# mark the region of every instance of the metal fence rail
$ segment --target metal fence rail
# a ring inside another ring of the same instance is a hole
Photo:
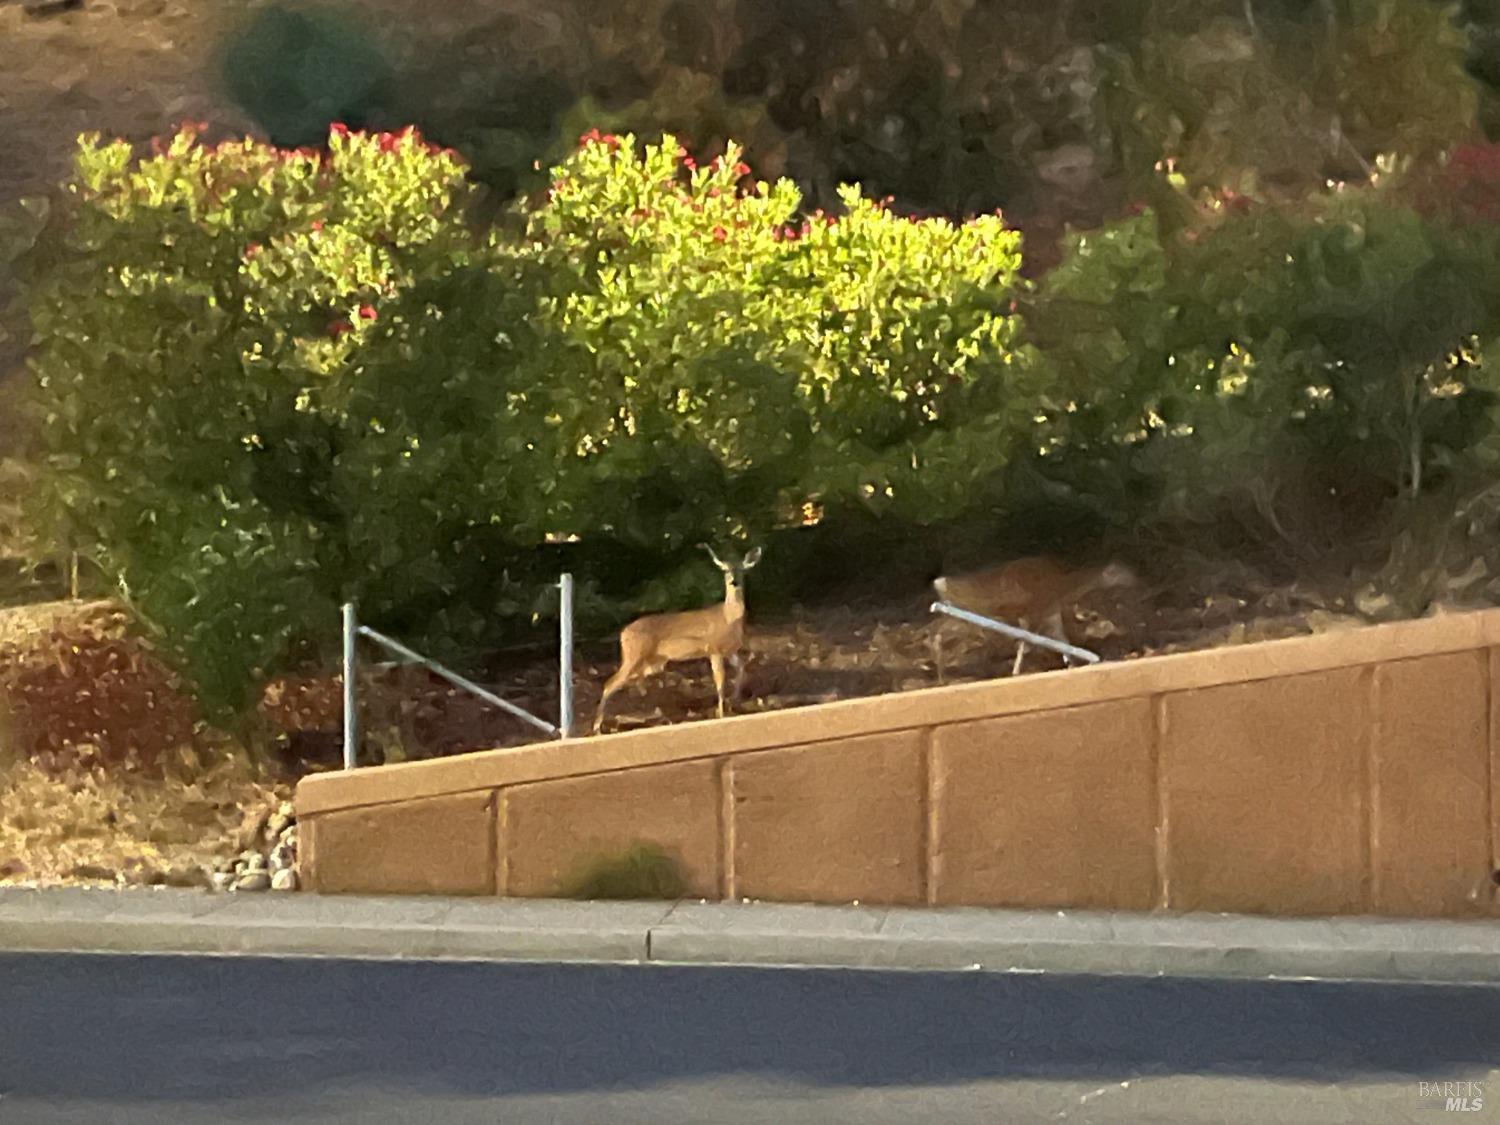
[[[358,730],[356,679],[356,638],[363,636],[398,656],[405,662],[420,665],[457,687],[504,711],[550,736],[572,737],[573,721],[572,667],[573,661],[573,582],[571,574],[564,574],[559,584],[562,596],[560,618],[559,655],[559,723],[555,725],[508,701],[394,639],[358,623],[354,603],[343,605],[344,769],[356,768]]]
[[[1088,650],[965,610],[945,602],[936,602],[931,607],[932,612],[942,614],[1010,637],[1020,641],[1057,652],[1065,656],[1090,664],[1100,663],[1102,659],[1099,655]]]

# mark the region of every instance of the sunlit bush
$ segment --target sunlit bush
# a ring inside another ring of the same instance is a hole
[[[84,141],[68,200],[34,253],[28,302],[37,339],[32,397],[48,484],[36,505],[89,552],[188,674],[211,710],[243,710],[253,681],[332,641],[340,599],[357,598],[363,616],[455,658],[498,642],[544,607],[550,544],[580,538],[582,578],[607,578],[622,548],[645,560],[644,573],[670,574],[696,541],[746,539],[840,501],[916,519],[933,519],[963,506],[968,481],[1003,460],[1030,415],[1030,365],[1017,347],[1010,289],[1020,260],[1018,236],[993,215],[963,224],[902,219],[849,187],[842,216],[801,215],[793,186],[757,183],[735,155],[698,170],[674,142],[638,153],[630,140],[592,135],[556,171],[549,196],[519,204],[515,237],[470,232],[462,165],[410,132],[366,136],[335,128],[326,150],[287,152],[249,141],[207,149],[189,127],[139,163],[127,145]]]

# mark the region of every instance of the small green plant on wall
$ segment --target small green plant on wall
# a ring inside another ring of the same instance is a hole
[[[595,857],[581,866],[575,874],[563,884],[563,897],[584,900],[675,900],[685,896],[687,887],[679,862],[655,844],[638,843],[619,853]]]

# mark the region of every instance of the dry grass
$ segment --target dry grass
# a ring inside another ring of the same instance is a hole
[[[31,762],[13,760],[0,769],[0,881],[43,885],[62,883],[172,883],[180,885],[206,885],[214,865],[247,847],[255,819],[290,796],[290,786],[267,776],[244,755],[226,750],[215,753],[183,751],[162,775],[149,775],[136,768],[78,761],[56,774]]]
[[[247,847],[244,821],[290,797],[290,783],[270,776],[251,756],[194,721],[192,703],[148,649],[130,635],[126,616],[110,602],[53,602],[0,611],[0,830],[0,880],[40,883],[74,882],[203,883],[214,864]]]

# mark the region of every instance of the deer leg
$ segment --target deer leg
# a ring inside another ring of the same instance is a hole
[[[715,653],[710,656],[711,667],[717,694],[717,717],[725,718],[725,661],[722,655]]]
[[[735,675],[731,696],[731,702],[737,706],[742,701],[745,677],[745,660],[742,653],[737,652],[730,657],[733,666]]]
[[[638,665],[634,662],[622,662],[621,667],[605,683],[594,721],[593,734],[600,734],[605,715],[606,706],[610,698],[622,687],[631,680],[636,673]]]
[[[940,623],[934,630],[929,641],[930,646],[933,652],[938,683],[941,685],[945,683],[945,656],[942,625]]]
[[[1046,635],[1065,644],[1072,644],[1064,626],[1061,607],[1054,609],[1047,619],[1041,631]],[[1072,658],[1063,653],[1065,666],[1071,668],[1073,664]]]

